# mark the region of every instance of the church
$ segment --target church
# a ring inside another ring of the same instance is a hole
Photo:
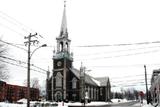
[[[71,41],[68,36],[67,26],[66,13],[66,6],[64,3],[64,8],[61,26],[60,33],[60,35],[56,38],[57,42],[57,48],[53,56],[53,67],[52,76],[47,79],[47,100],[54,101],[63,101],[61,100],[68,101],[83,101],[87,99],[93,101],[110,101],[111,90],[111,86],[110,82],[109,77],[105,77],[97,78],[91,76],[85,73],[85,68],[81,63],[80,67],[81,65],[80,69],[77,69],[72,66],[73,62],[73,55],[70,51],[70,47]]]

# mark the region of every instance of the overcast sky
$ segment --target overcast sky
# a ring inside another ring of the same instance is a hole
[[[105,76],[109,76],[112,82],[110,83],[121,87],[131,85],[135,85],[144,89],[146,87],[141,85],[144,81],[144,64],[146,64],[148,74],[152,74],[153,69],[160,69],[160,59],[159,55],[160,53],[159,49],[160,43],[154,41],[159,41],[160,29],[160,0],[88,0],[68,0],[66,4],[67,25],[68,27],[69,37],[71,40],[71,50],[74,56],[74,60],[73,64],[75,68],[79,69],[82,61],[84,66],[93,71],[88,73],[95,77]],[[0,0],[0,32],[2,40],[12,43],[17,44],[21,44],[20,47],[25,42],[24,36],[28,36],[30,32],[33,34],[36,32],[44,37],[42,38],[38,37],[39,42],[40,42],[39,46],[46,42],[49,47],[40,49],[35,52],[30,62],[40,67],[47,70],[49,65],[49,70],[52,71],[52,58],[53,54],[54,46],[56,47],[56,37],[59,36],[63,10],[63,0],[4,0]],[[9,82],[15,84],[22,84],[26,76],[27,69],[11,65],[8,65],[8,70],[10,71],[11,77]],[[27,54],[24,50],[16,48],[12,46],[8,46],[9,50],[7,56],[18,60],[27,61]],[[32,70],[31,77],[37,77],[41,80],[45,79],[47,75]],[[151,75],[148,75],[148,79],[150,79]],[[135,43],[144,43],[140,45]],[[130,45],[123,45],[121,44],[132,44]],[[23,46],[26,50],[28,48]],[[33,49],[36,47],[32,47],[32,51]],[[144,42],[151,42],[147,43]],[[102,46],[95,46],[100,45]]]

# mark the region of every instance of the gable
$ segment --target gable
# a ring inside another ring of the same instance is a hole
[[[85,73],[85,81],[86,83],[91,85],[98,86],[98,84],[91,78],[94,78]],[[79,79],[80,79],[80,71],[74,68],[72,68],[70,69],[73,74]]]

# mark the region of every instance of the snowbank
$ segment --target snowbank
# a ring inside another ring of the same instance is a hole
[[[127,102],[129,101],[125,99],[112,99],[110,100],[114,103]]]
[[[26,107],[26,104],[14,104],[2,102],[0,102],[0,107]]]
[[[14,104],[2,102],[0,102],[0,107],[26,107],[26,104]],[[68,107],[69,105],[74,107],[75,106],[79,106],[84,104],[82,103],[77,102],[73,103],[70,103],[72,102],[68,103],[58,102],[58,107]],[[92,102],[87,104],[86,105],[86,106],[90,106],[91,107],[93,105],[106,105],[111,103],[103,102]],[[153,106],[149,104],[148,106],[145,100],[143,104],[137,103],[133,106],[142,107],[153,107]],[[118,100],[120,100],[122,102],[128,102],[126,99],[122,100],[118,99],[112,99],[113,103],[111,104],[118,103]],[[31,102],[31,107],[33,107],[33,103],[39,103],[40,104],[41,103],[46,104],[51,102]],[[55,103],[54,101],[53,105]]]
[[[26,104],[27,103],[27,99],[24,98],[17,101],[17,102],[22,104]]]

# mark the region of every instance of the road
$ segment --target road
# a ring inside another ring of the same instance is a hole
[[[140,103],[135,101],[134,102],[122,103],[118,104],[114,104],[102,106],[99,106],[100,107],[140,107]],[[97,107],[98,107],[98,106],[97,106]]]
[[[139,107],[140,107],[140,103],[135,101],[131,102],[123,103],[116,104],[112,104],[108,105],[99,106],[93,105],[95,106],[89,106],[89,105],[85,107]],[[85,106],[74,106],[75,107],[83,107]],[[73,106],[69,106],[69,107],[73,107]]]

